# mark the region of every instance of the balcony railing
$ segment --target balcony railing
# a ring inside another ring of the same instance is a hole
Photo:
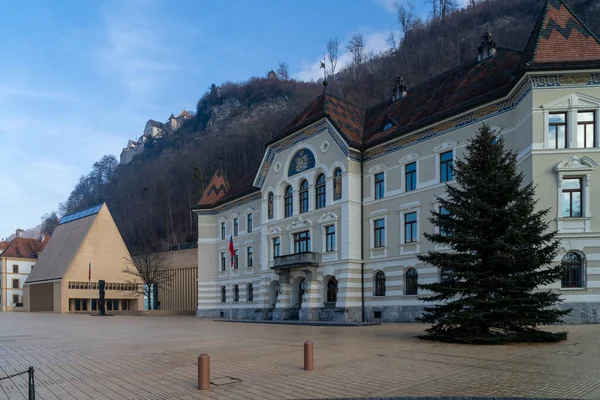
[[[306,266],[317,266],[319,262],[318,253],[310,252],[303,253],[299,253],[293,254],[274,257],[274,261],[273,268],[290,268]]]

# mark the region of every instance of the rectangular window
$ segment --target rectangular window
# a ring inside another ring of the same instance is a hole
[[[121,299],[121,309],[124,310],[129,310],[128,304],[128,300],[123,299],[122,301]]]
[[[86,299],[82,299],[81,302],[81,310],[84,311],[88,311],[88,300]]]
[[[253,214],[251,213],[247,215],[247,232],[250,233],[253,231]]]
[[[287,191],[286,189],[286,193],[284,197],[284,205],[285,217],[291,217],[293,214],[293,192],[289,186]]]
[[[405,237],[404,243],[411,243],[417,241],[417,214],[418,213],[414,212],[404,214],[405,221],[404,226],[405,224]]]
[[[225,222],[222,222],[221,225],[221,240],[224,240],[225,238]]]
[[[384,196],[385,187],[384,178],[384,173],[382,172],[375,175],[375,199],[382,199]]]
[[[299,211],[300,213],[304,213],[308,212],[309,208],[309,198],[308,187],[305,188],[300,190],[299,193]]]
[[[275,257],[280,256],[281,241],[279,237],[273,239],[273,256]]]
[[[302,253],[309,252],[310,250],[310,235],[309,231],[303,231],[305,232],[296,233],[294,236],[294,247],[295,253]]]
[[[416,162],[412,162],[414,163],[407,164],[405,168],[405,187],[407,192],[410,191],[415,190],[417,185],[416,166]]]
[[[577,141],[579,147],[587,148],[591,148],[595,146],[595,113],[592,111],[585,112],[578,112],[577,130]]]
[[[15,264],[14,266],[13,264],[13,273],[17,274],[18,272],[19,274],[19,266]]]
[[[453,180],[453,152],[451,151],[440,154],[440,182],[445,182]]]
[[[226,256],[225,252],[221,252],[220,255],[220,269],[221,271],[225,271],[226,269]]]
[[[112,299],[113,305],[113,311],[118,311],[119,309],[119,301],[118,299],[114,299],[113,301]]]
[[[235,249],[234,254],[234,269],[238,269],[239,267],[239,250],[237,249]]]
[[[19,303],[19,296],[20,295],[17,294],[13,295],[13,304],[15,304],[15,305]]]
[[[15,289],[19,288],[19,280],[17,279],[12,279],[12,288]]]
[[[375,248],[384,247],[385,245],[385,221],[384,219],[374,220],[374,246]]]
[[[330,225],[325,228],[326,230],[326,250],[327,252],[331,252],[336,250],[336,244],[335,227],[334,225]]]
[[[238,218],[234,218],[233,221],[233,234],[234,236],[238,236],[239,232],[239,220]]]
[[[567,113],[550,113],[549,116],[549,123],[548,130],[549,140],[550,146],[557,149],[562,148],[567,148],[567,135],[566,131],[567,121]]]
[[[108,311],[112,311],[112,301],[110,300],[106,300],[105,304],[107,312]]]
[[[247,248],[247,267],[252,267],[253,265],[253,247],[251,246]]]
[[[571,178],[567,179],[563,179],[562,188],[562,217],[582,217],[582,204],[581,200],[582,194],[582,178]]]
[[[440,211],[439,209],[440,214],[446,215],[450,213],[446,208],[442,207],[440,207]],[[440,234],[443,236],[447,236],[447,232],[444,229],[440,227]]]
[[[80,299],[75,299],[74,301],[75,311],[81,311],[81,303]]]

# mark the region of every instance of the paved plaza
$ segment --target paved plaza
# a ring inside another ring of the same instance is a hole
[[[323,327],[232,323],[203,320],[192,317],[150,317],[67,315],[44,313],[0,313],[0,377],[24,370],[31,365],[35,368],[37,400],[66,399],[295,399],[412,396],[472,396],[600,399],[600,325],[566,326],[571,333],[568,342],[548,345],[469,346],[425,342],[414,338],[424,327],[417,324],[390,324],[362,327]],[[27,399],[27,375],[0,382],[0,399]],[[197,392],[197,355],[205,351],[211,355],[211,392]],[[303,344],[304,340],[313,340],[315,348],[315,371],[303,371]]]

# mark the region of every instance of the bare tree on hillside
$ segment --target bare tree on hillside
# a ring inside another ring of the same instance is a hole
[[[170,283],[173,272],[167,269],[168,266],[166,253],[151,253],[139,255],[134,257],[125,257],[126,265],[122,272],[132,278],[125,281],[130,284],[135,288],[131,291],[146,296],[148,309],[152,309],[151,298],[153,287],[157,287],[157,291],[164,290],[169,290],[171,285]]]
[[[394,31],[390,31],[390,32],[387,38],[387,42],[390,47],[392,50],[396,50],[397,46],[396,36]]]
[[[407,2],[406,5],[397,2],[396,5],[398,22],[403,33],[405,35],[411,30],[418,24],[420,23],[420,20],[415,13],[415,7],[413,2]]]
[[[42,234],[50,235],[51,236],[54,232],[59,223],[60,219],[57,214],[55,210],[50,213],[47,213],[42,216],[42,220],[41,231]]]
[[[276,73],[279,79],[281,80],[288,81],[290,78],[289,73],[289,69],[288,64],[284,62],[280,62],[277,69]]]
[[[365,60],[365,48],[364,37],[361,33],[357,33],[352,36],[346,47],[346,48],[352,55],[352,64],[355,66],[359,66],[363,64]]]
[[[330,66],[331,75],[334,75],[338,60],[339,52],[340,41],[337,37],[333,37],[328,40],[326,46],[326,55],[329,62]]]

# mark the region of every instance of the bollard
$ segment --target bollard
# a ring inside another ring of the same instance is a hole
[[[203,390],[207,391],[210,390],[210,356],[207,354],[200,354],[198,357],[198,390]]]
[[[304,344],[304,370],[308,371],[312,371],[314,366],[313,347],[313,342],[311,341],[305,341]]]

